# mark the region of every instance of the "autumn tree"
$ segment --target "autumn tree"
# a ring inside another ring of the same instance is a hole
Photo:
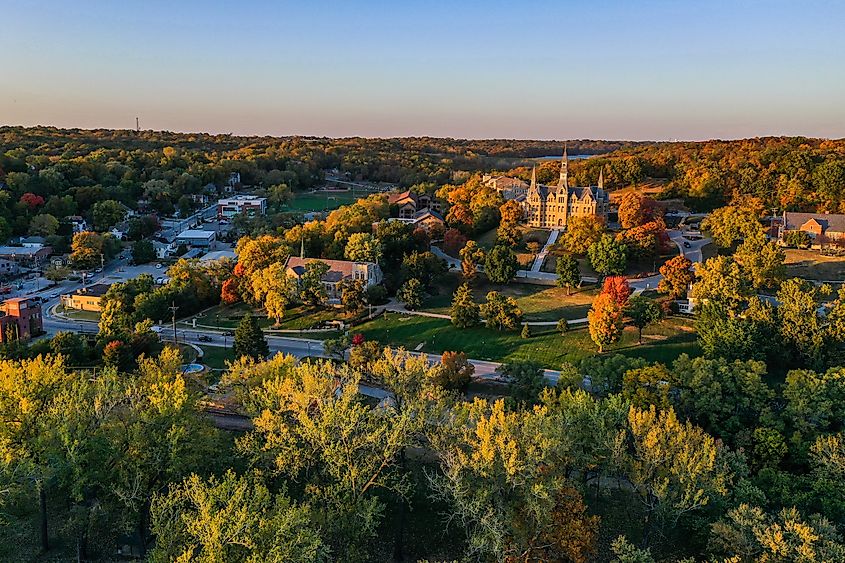
[[[581,280],[580,268],[576,259],[569,254],[563,254],[557,258],[556,266],[557,284],[560,287],[565,287],[567,290],[567,295],[570,295],[572,288],[580,286]]]
[[[602,353],[606,347],[615,342],[620,338],[623,327],[623,318],[622,309],[614,299],[608,294],[603,293],[596,297],[588,314],[589,325],[589,329],[592,340],[596,343],[599,353]]]
[[[373,235],[369,233],[352,233],[349,237],[344,250],[344,256],[346,260],[354,261],[378,263],[382,255],[382,249],[380,241]]]
[[[522,313],[515,299],[509,296],[505,296],[496,291],[492,291],[487,294],[485,303],[480,306],[481,315],[485,318],[486,327],[501,330],[516,330],[521,327]]]
[[[243,275],[247,277],[251,276],[253,272],[264,268],[275,262],[280,262],[284,263],[289,255],[289,249],[282,238],[270,235],[263,235],[256,237],[241,237],[238,241],[235,250]]]
[[[452,324],[457,327],[462,328],[466,328],[478,325],[480,321],[480,309],[477,303],[475,303],[472,292],[468,284],[464,283],[456,289],[452,302],[450,313]]]
[[[624,195],[619,204],[618,215],[620,223],[623,229],[632,229],[644,225],[657,219],[661,216],[660,210],[655,200],[640,193],[631,191]]]
[[[314,260],[305,264],[304,271],[300,277],[298,283],[298,289],[299,299],[305,304],[311,307],[317,307],[323,304],[327,297],[326,289],[323,284],[323,278],[330,269],[328,264],[318,260]]]
[[[628,282],[624,276],[609,276],[603,280],[601,293],[608,295],[619,307],[624,308],[627,304],[632,291]]]
[[[469,240],[459,253],[461,261],[462,271],[464,281],[471,284],[477,277],[478,271],[478,266],[484,262],[485,258],[485,254],[482,248],[480,248],[474,240]]]
[[[105,253],[103,237],[96,233],[87,231],[74,234],[72,239],[70,260],[74,267],[87,270],[95,267],[101,263],[101,256]]]
[[[741,266],[729,257],[725,256],[717,256],[707,260],[696,269],[696,282],[692,287],[691,296],[698,300],[708,300],[721,303],[733,311],[737,311],[753,292],[747,279],[742,270]]]
[[[425,296],[424,286],[420,280],[416,278],[409,278],[403,285],[397,294],[397,298],[410,310],[416,310],[421,307]]]
[[[658,285],[658,291],[668,294],[673,299],[681,299],[686,293],[690,284],[695,280],[695,275],[692,270],[692,262],[683,255],[678,255],[665,262],[659,269],[659,272],[662,277]]]
[[[573,216],[567,222],[567,228],[562,237],[561,243],[566,252],[578,256],[586,255],[590,247],[601,239],[606,229],[604,223],[600,220],[594,217],[589,217]]]
[[[440,359],[439,368],[431,372],[432,374],[432,383],[444,389],[449,390],[465,391],[471,380],[475,370],[475,366],[468,361],[466,353],[462,352],[444,351]]]
[[[514,247],[520,243],[522,236],[519,227],[519,223],[522,219],[523,213],[522,206],[516,200],[509,200],[499,208],[501,219],[497,233],[497,244]]]
[[[715,210],[701,222],[701,228],[708,233],[717,245],[724,248],[729,248],[739,241],[758,232],[762,229],[757,216],[750,209],[733,206],[727,206]]]

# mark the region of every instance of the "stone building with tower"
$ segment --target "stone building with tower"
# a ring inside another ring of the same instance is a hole
[[[596,217],[606,221],[609,209],[609,196],[603,185],[603,171],[600,172],[597,185],[578,187],[569,185],[568,174],[568,158],[566,148],[564,148],[559,179],[556,187],[538,184],[536,178],[536,170],[532,171],[531,182],[524,197],[519,197],[518,201],[522,203],[525,220],[530,227],[557,229],[565,228],[569,219],[573,217],[585,216]]]

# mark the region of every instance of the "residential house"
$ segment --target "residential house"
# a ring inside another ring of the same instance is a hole
[[[322,262],[328,265],[329,269],[323,276],[321,280],[329,300],[339,299],[341,295],[341,283],[345,281],[358,280],[363,281],[366,287],[380,284],[383,280],[383,273],[377,264],[370,262],[358,262],[338,260],[328,260],[308,258],[290,257],[287,261],[285,267],[287,275],[299,281],[304,273],[306,264],[313,262]]]
[[[4,301],[0,306],[0,342],[6,342],[10,339],[22,339],[26,340],[43,333],[43,321],[40,300],[26,297],[18,297]]]
[[[39,236],[30,236],[28,237],[22,237],[18,240],[20,245],[26,248],[33,248],[38,249],[43,248],[46,244],[46,238]]]
[[[37,247],[9,246],[0,246],[0,258],[15,261],[20,264],[34,264],[47,258],[52,252],[52,248],[48,246]]]
[[[73,234],[88,231],[89,227],[83,217],[77,215],[65,217],[65,222],[71,225]]]
[[[778,231],[778,239],[782,241],[785,234],[791,231],[800,231],[805,232],[811,237],[814,245],[820,245],[829,242],[845,241],[845,215],[841,214],[813,213],[798,213],[785,211]]]
[[[15,261],[4,259],[0,259],[0,277],[10,277],[18,275],[20,271],[19,265]]]
[[[71,309],[96,312],[102,311],[101,302],[102,298],[109,289],[110,284],[101,283],[82,288],[71,294],[66,294],[61,296],[61,303],[67,309]]]
[[[388,195],[388,202],[391,207],[395,206],[398,210],[398,217],[402,219],[411,219],[416,213],[425,209],[431,209],[437,211],[441,211],[441,206],[433,197],[427,194],[418,194],[406,189],[405,191]]]
[[[435,211],[426,208],[413,214],[411,217],[407,218],[400,217],[396,218],[389,218],[388,222],[398,221],[418,227],[423,229],[430,233],[442,234],[445,229],[446,225],[445,221],[441,214]],[[378,229],[378,223],[373,223],[373,230]]]

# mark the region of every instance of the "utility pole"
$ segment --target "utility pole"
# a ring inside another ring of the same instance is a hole
[[[136,133],[140,133],[139,117],[136,117]]]
[[[170,309],[172,313],[172,325],[174,340],[174,344],[178,344],[177,338],[176,323],[176,312],[179,307],[175,305],[174,301],[169,309]]]

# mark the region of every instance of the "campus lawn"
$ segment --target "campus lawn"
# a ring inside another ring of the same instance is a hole
[[[556,321],[561,318],[572,319],[585,318],[591,304],[598,292],[594,286],[585,284],[581,289],[575,289],[569,296],[564,288],[515,283],[504,285],[492,284],[483,279],[473,289],[476,302],[482,303],[489,291],[498,291],[503,294],[514,297],[525,315],[525,321]],[[449,314],[454,291],[461,281],[459,275],[449,275],[438,288],[438,293],[427,298],[423,305],[422,310],[436,313]]]
[[[785,249],[786,258],[785,263],[787,271],[787,278],[796,277],[820,281],[839,280],[845,280],[845,257],[839,256],[824,256],[819,251],[798,249]]]
[[[367,197],[368,193],[360,192],[354,192],[350,191],[335,191],[294,193],[292,200],[287,205],[287,210],[292,211],[304,212],[315,211],[328,211],[336,209],[341,206],[353,203],[363,197]]]
[[[497,361],[534,360],[549,368],[558,369],[566,362],[572,363],[596,354],[596,347],[585,328],[573,329],[563,335],[551,330],[523,340],[518,332],[503,332],[480,327],[461,329],[454,327],[449,321],[442,319],[388,313],[380,318],[356,327],[355,332],[361,332],[366,338],[412,350],[422,344],[421,351],[437,354],[447,350],[465,351],[470,358]],[[643,345],[638,345],[636,329],[626,329],[621,340],[606,353],[623,353],[630,356],[640,356],[652,361],[671,361],[682,353],[697,354],[697,347],[690,323],[682,319],[670,319],[646,330]]]
[[[67,309],[63,306],[58,306],[58,312],[62,313],[71,320],[100,322],[100,312],[71,309]]]
[[[203,351],[203,356],[199,361],[213,369],[226,369],[226,361],[234,361],[234,353],[230,347],[225,348],[213,346],[199,346]]]
[[[242,301],[231,305],[222,305],[211,308],[198,318],[197,323],[202,325],[224,329],[236,328],[245,314],[250,311],[253,316],[257,318],[259,326],[264,329],[300,330],[314,328],[322,322],[333,320],[344,320],[346,317],[342,310],[332,307],[317,309],[306,307],[301,305],[293,307],[287,310],[279,325],[275,325],[275,321],[267,318],[265,313],[260,310],[254,310]],[[216,316],[219,315],[219,324]]]

